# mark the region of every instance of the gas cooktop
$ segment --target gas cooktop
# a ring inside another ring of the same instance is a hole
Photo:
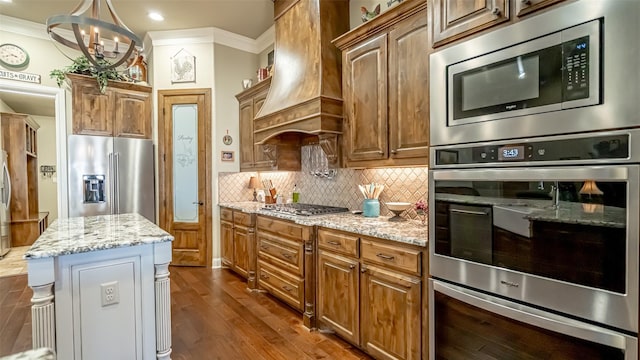
[[[344,207],[337,207],[321,205],[310,204],[296,203],[291,203],[289,204],[266,204],[263,209],[266,210],[275,211],[283,213],[288,213],[296,215],[307,216],[329,214],[347,212],[350,210]]]

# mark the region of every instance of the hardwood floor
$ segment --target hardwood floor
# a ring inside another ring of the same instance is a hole
[[[171,267],[172,321],[173,360],[194,359],[345,359],[370,359],[370,357],[333,335],[308,331],[302,324],[301,315],[266,294],[247,291],[244,280],[227,269],[214,270],[203,268]],[[31,345],[31,325],[30,302],[32,291],[28,288],[26,275],[0,278],[0,356],[29,349]]]

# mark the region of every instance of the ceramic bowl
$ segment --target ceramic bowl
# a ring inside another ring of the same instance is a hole
[[[411,203],[407,202],[387,202],[386,205],[389,210],[394,211],[403,211],[410,207],[411,205]]]

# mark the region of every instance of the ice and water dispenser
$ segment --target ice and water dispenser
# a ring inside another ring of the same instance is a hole
[[[83,203],[100,203],[105,202],[105,175],[83,175],[84,191]]]

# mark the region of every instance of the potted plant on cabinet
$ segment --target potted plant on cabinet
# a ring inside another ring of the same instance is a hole
[[[115,69],[101,69],[99,70],[94,67],[84,55],[74,59],[72,64],[62,69],[55,69],[50,72],[50,77],[55,80],[58,86],[62,86],[64,82],[66,74],[70,73],[84,75],[96,78],[101,93],[105,92],[109,80],[127,81],[127,78]],[[99,58],[98,63],[102,62],[106,65],[109,65],[108,61]]]

